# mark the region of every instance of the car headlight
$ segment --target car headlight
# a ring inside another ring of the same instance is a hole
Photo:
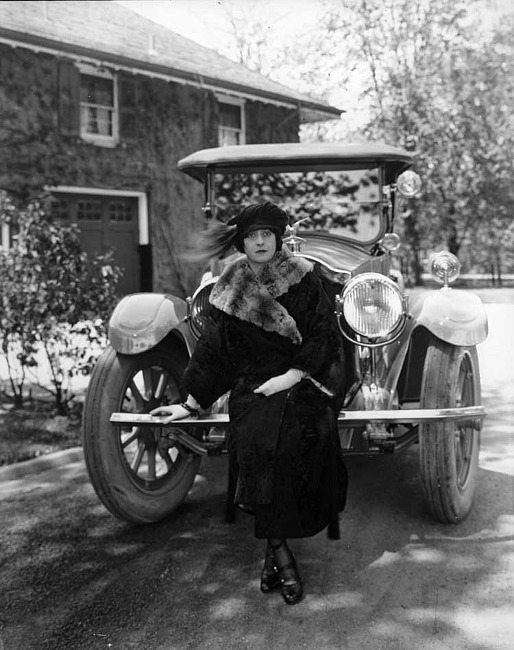
[[[354,332],[362,336],[372,339],[387,337],[399,327],[404,317],[404,301],[396,283],[387,277],[376,273],[363,273],[350,281],[341,294],[342,313],[347,324]]]
[[[196,291],[190,301],[189,314],[191,327],[194,333],[198,338],[202,336],[205,330],[208,321],[210,309],[209,300],[210,294],[217,279],[216,278],[200,286]]]

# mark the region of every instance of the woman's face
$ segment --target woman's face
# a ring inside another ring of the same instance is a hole
[[[274,232],[269,229],[264,228],[250,232],[244,239],[244,251],[247,256],[252,268],[261,268],[272,259],[276,251],[276,238]]]

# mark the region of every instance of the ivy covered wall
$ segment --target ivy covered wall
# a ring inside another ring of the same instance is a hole
[[[192,232],[205,226],[202,212],[203,192],[201,185],[177,170],[177,160],[198,149],[217,146],[218,104],[212,91],[125,72],[118,72],[120,143],[112,149],[87,143],[79,137],[77,96],[78,70],[70,59],[0,44],[0,188],[5,189],[15,200],[24,201],[46,186],[64,185],[90,188],[144,191],[148,197],[153,289],[185,296],[196,287],[201,269],[181,261],[180,256]],[[248,100],[246,107],[246,143],[298,141],[298,110]]]

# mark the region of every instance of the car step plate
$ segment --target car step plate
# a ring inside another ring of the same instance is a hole
[[[486,414],[485,408],[481,406],[468,406],[470,407],[435,409],[377,410],[373,411],[362,410],[348,411],[341,411],[338,417],[338,424],[351,426],[364,425],[369,423],[408,424],[450,421],[465,421],[482,420]],[[154,416],[143,413],[135,413],[119,412],[112,414],[110,420],[112,424],[131,426],[169,426],[178,427],[217,426],[229,424],[229,414],[203,414],[174,421],[164,424],[168,416]]]

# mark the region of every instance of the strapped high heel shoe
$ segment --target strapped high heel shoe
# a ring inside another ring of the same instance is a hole
[[[264,563],[261,574],[260,588],[263,593],[268,593],[280,585],[280,579],[276,570],[273,549],[268,541],[266,548]]]
[[[285,540],[283,540],[277,545],[272,545],[275,565],[278,576],[280,580],[282,596],[286,604],[293,605],[299,603],[303,595],[303,585],[299,575],[294,557]]]

